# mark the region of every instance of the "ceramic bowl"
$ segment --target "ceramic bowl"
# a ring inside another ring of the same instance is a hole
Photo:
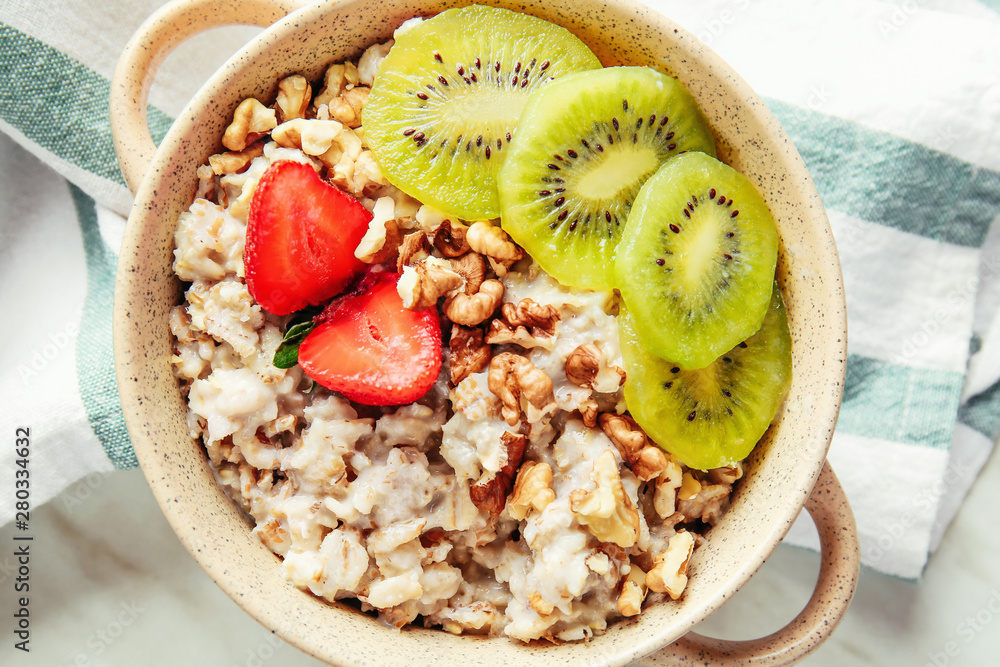
[[[638,617],[614,623],[605,634],[583,643],[525,645],[502,638],[459,637],[435,630],[408,628],[398,632],[347,606],[325,603],[286,582],[279,558],[262,545],[213,479],[203,448],[188,436],[185,404],[170,366],[169,310],[181,300],[181,286],[171,270],[174,225],[195,196],[197,167],[220,149],[220,139],[238,102],[249,96],[273,100],[278,79],[297,72],[317,79],[329,63],[358,56],[367,45],[386,40],[403,20],[465,3],[455,0],[346,0],[297,6],[292,0],[174,0],[145,23],[124,52],[113,82],[112,110],[116,144],[124,174],[136,195],[120,255],[115,302],[115,352],[122,403],[139,462],[171,526],[200,565],[242,608],[281,637],[329,664],[421,665],[454,664],[622,665],[642,658],[647,663],[786,664],[810,652],[831,633],[850,602],[858,569],[856,534],[852,516],[839,484],[825,462],[841,399],[846,351],[846,312],[838,256],[825,213],[805,167],[791,142],[756,94],[714,53],[668,19],[635,0],[485,1],[548,19],[571,30],[592,48],[604,64],[650,65],[666,70],[689,88],[710,120],[721,158],[748,176],[765,197],[776,219],[781,241],[778,271],[793,340],[794,373],[790,394],[773,425],[750,458],[747,475],[735,490],[732,506],[691,559],[689,586],[680,602],[651,606]],[[770,637],[744,643],[705,639],[689,631],[732,596],[775,549],[804,505],[813,514],[823,540],[823,565],[815,594],[795,622]],[[269,27],[214,75],[179,116],[157,149],[145,124],[146,96],[158,63],[178,42],[208,27],[250,23]]]

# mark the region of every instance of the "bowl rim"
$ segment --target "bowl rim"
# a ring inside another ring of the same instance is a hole
[[[130,320],[126,295],[134,297],[143,290],[131,280],[143,259],[139,252],[163,175],[169,174],[168,163],[175,157],[210,94],[223,92],[232,73],[253,67],[266,53],[327,12],[337,11],[368,0],[344,0],[330,5],[317,0],[272,25],[238,52],[210,78],[180,114],[163,141],[138,190],[123,240],[116,282],[114,336],[118,384],[129,431],[141,467],[172,528],[201,567],[238,604],[267,627],[312,656],[336,664],[346,656],[319,649],[308,637],[296,632],[278,610],[253,596],[254,590],[232,576],[228,564],[220,563],[202,548],[204,540],[198,526],[191,524],[169,481],[172,463],[163,459],[143,428],[143,415],[156,408],[144,400],[143,389],[132,369],[134,364],[144,362],[127,354],[134,328]],[[660,633],[607,661],[603,664],[625,664],[672,641],[701,622],[751,577],[786,534],[805,501],[824,464],[840,405],[846,362],[846,308],[840,264],[830,227],[817,192],[802,160],[778,122],[749,85],[714,52],[681,27],[646,4],[624,0],[612,0],[603,4],[658,24],[673,42],[686,42],[686,47],[714,76],[724,76],[740,95],[743,106],[762,120],[789,170],[801,181],[797,185],[802,201],[828,240],[823,279],[831,311],[827,311],[828,346],[832,354],[826,380],[836,397],[814,407],[813,419],[824,427],[817,436],[816,455],[798,475],[803,485],[775,515],[770,533],[730,576],[729,587],[706,600],[682,622],[674,624],[669,635]],[[516,7],[528,13],[543,14],[545,7],[503,0],[481,0],[482,4]],[[562,652],[560,659],[581,658],[580,644],[568,644],[552,650]],[[472,4],[465,0],[416,3],[455,6]],[[407,629],[406,633],[442,633],[435,630]],[[831,340],[839,333],[836,344]]]

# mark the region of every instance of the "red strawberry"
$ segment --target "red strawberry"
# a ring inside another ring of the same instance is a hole
[[[437,380],[442,361],[441,333],[436,309],[410,310],[404,307],[396,289],[399,274],[383,272],[368,275],[356,292],[337,299],[316,319],[320,323],[299,346],[298,363],[310,378],[356,402],[369,405],[397,405],[409,403],[423,396]]]
[[[260,180],[250,206],[244,259],[246,280],[250,294],[266,310],[277,315],[289,314],[310,305],[321,303],[340,293],[366,266],[353,255],[373,216],[355,198],[323,180],[311,166],[291,161],[282,161],[271,165]]]

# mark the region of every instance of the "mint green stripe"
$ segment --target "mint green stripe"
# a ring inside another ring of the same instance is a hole
[[[1000,214],[1000,173],[977,167],[945,153],[855,123],[769,98],[766,103],[786,130],[807,165],[825,206],[865,220],[954,245],[977,247],[982,245],[993,218]]]
[[[1000,0],[980,0],[980,2],[995,11],[1000,12]]]
[[[858,355],[848,355],[844,399],[837,428],[842,432],[872,438],[944,449],[949,447],[956,418],[964,377],[961,373],[903,366]]]
[[[124,184],[115,155],[110,128],[110,81],[85,66],[46,44],[9,26],[0,24],[0,79],[14,84],[0,86],[0,117],[35,143],[75,166],[120,184]],[[148,116],[152,134],[157,142],[161,140],[172,121],[165,113],[151,107]]]
[[[972,398],[959,408],[959,421],[976,430],[992,440],[996,439],[1000,432],[1000,380],[986,391]]]
[[[113,464],[120,469],[130,469],[138,465],[126,428],[118,392],[113,354],[112,323],[113,298],[116,267],[116,259],[107,247],[99,232],[95,201],[74,186],[70,186],[84,243],[87,265],[87,292],[76,347],[76,363],[80,393],[91,427],[99,439]]]

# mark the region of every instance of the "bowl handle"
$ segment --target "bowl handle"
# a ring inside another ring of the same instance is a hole
[[[663,649],[639,661],[638,665],[696,665],[707,664],[724,667],[749,666],[761,667],[793,664],[811,653],[825,641],[841,621],[853,596],[859,572],[860,558],[856,524],[843,489],[827,461],[805,505],[816,525],[820,536],[822,562],[816,587],[807,605],[791,623],[771,635],[756,640],[734,641],[705,637],[692,632]]]
[[[141,25],[124,49],[113,75],[110,98],[112,135],[121,170],[131,191],[136,192],[144,175],[152,161],[156,148],[147,123],[147,100],[151,84],[158,68],[168,54],[186,39],[207,29],[232,25],[251,25],[267,27],[310,1],[308,0],[173,0],[162,7]]]

